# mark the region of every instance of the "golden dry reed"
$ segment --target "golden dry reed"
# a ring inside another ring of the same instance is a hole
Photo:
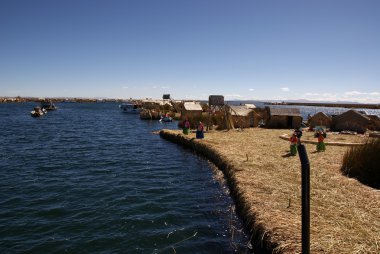
[[[258,249],[262,249],[270,253],[301,253],[301,168],[298,156],[289,156],[289,142],[278,137],[284,134],[290,134],[292,130],[274,130],[254,128],[241,131],[218,131],[205,133],[205,140],[197,140],[192,132],[189,136],[182,135],[180,131],[164,130],[159,133],[162,137],[182,145],[204,155],[218,166],[224,173],[232,195],[237,205],[237,210],[252,238],[252,244]],[[329,135],[326,140],[327,146],[326,152],[318,153],[314,144],[306,144],[311,167],[311,253],[380,253],[380,192],[342,174],[340,170],[343,156],[348,148],[343,146],[329,146],[327,141],[352,142],[364,141],[365,137],[357,136]],[[303,139],[313,140],[313,133],[304,133]]]
[[[380,189],[380,138],[375,138],[377,139],[370,140],[364,145],[356,147],[353,147],[346,152],[343,158],[343,164],[341,169],[343,173],[350,177],[356,178],[363,183],[378,189]]]

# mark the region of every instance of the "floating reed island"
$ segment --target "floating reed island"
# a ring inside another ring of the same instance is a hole
[[[218,166],[224,173],[236,204],[237,210],[252,238],[251,242],[255,247],[269,253],[301,253],[301,168],[298,156],[288,156],[290,143],[278,137],[291,131],[256,128],[251,128],[240,131],[213,131],[206,133],[203,140],[195,139],[195,134],[183,135],[180,131],[170,130],[164,130],[160,132],[161,137],[189,148],[203,155]],[[319,153],[315,152],[315,144],[305,143],[310,162],[311,173],[311,253],[380,253],[380,191],[365,185],[355,179],[344,176],[341,171],[343,156],[350,147],[329,145],[328,141],[353,143],[364,142],[369,137],[337,134],[327,136],[327,151]],[[313,133],[304,133],[303,140],[313,140]]]

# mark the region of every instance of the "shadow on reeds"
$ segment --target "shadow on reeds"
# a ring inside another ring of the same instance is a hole
[[[344,175],[357,179],[364,184],[377,189],[380,189],[380,139],[374,139],[369,141],[364,145],[350,148],[345,154],[343,158],[343,163],[341,169]]]
[[[294,155],[293,155],[289,152],[286,154],[282,155],[283,158],[292,157],[296,156]]]

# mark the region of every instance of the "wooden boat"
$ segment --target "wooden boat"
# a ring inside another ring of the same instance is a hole
[[[158,121],[165,122],[172,122],[173,118],[172,120],[172,117],[168,116],[161,116],[161,119]]]
[[[47,110],[56,110],[57,108],[53,103],[51,100],[45,100],[41,102],[41,108]]]
[[[141,108],[139,105],[131,103],[123,103],[119,105],[119,108],[125,113],[139,114],[142,109]]]
[[[46,109],[45,111],[39,107],[35,107],[33,111],[31,111],[31,116],[34,117],[39,117],[45,114],[46,113]]]

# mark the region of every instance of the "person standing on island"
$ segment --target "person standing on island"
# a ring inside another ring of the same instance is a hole
[[[294,156],[297,154],[297,145],[298,141],[297,134],[294,132],[290,138],[289,140],[291,144],[290,145],[290,153],[293,157]]]
[[[196,134],[196,138],[199,139],[203,139],[204,137],[204,126],[201,121],[200,121],[197,127]]]
[[[183,123],[183,134],[188,135],[190,130],[190,123],[188,119],[186,118]]]
[[[298,140],[298,144],[301,144],[301,138],[303,133],[302,132],[302,127],[301,127],[297,129],[296,128],[294,132],[296,135]]]
[[[316,135],[316,136],[318,139],[317,148],[316,146],[317,152],[321,152],[322,151],[324,152],[326,149],[324,141],[324,139],[326,136],[325,132],[323,131],[318,131]]]

